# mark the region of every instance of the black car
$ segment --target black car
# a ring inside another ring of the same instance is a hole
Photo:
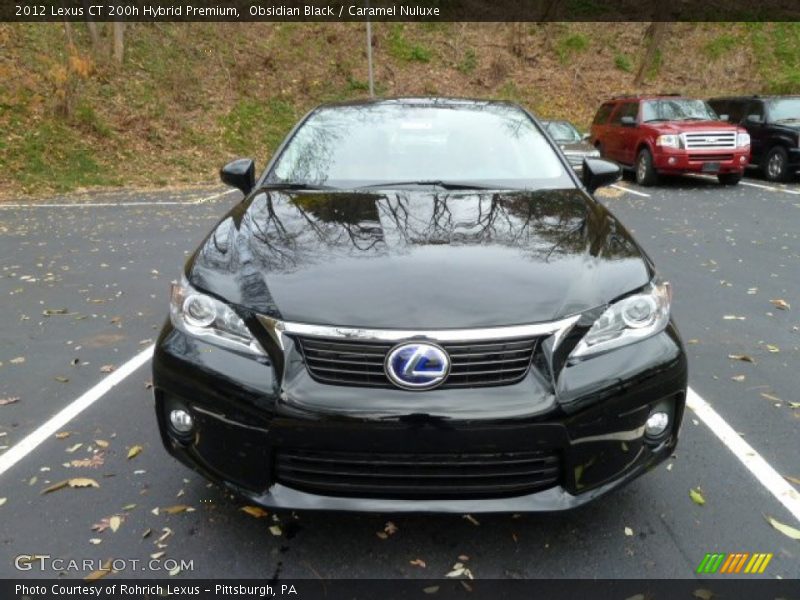
[[[566,157],[571,166],[580,173],[582,168],[584,158],[600,158],[600,152],[588,142],[589,134],[582,135],[574,125],[568,121],[564,120],[554,120],[550,121],[540,121],[546,130],[557,143]]]
[[[760,168],[765,177],[770,181],[781,182],[789,180],[800,168],[800,96],[740,96],[710,99],[709,103],[716,112],[724,118],[747,129],[751,139],[751,164]]]
[[[669,456],[675,447],[687,389],[687,359],[670,314],[670,290],[625,227],[590,194],[598,186],[618,180],[619,167],[598,159],[585,160],[582,183],[532,115],[513,104],[449,99],[397,99],[322,106],[308,113],[288,136],[257,180],[252,160],[238,160],[222,169],[222,180],[241,189],[246,197],[224,216],[186,264],[182,280],[172,286],[171,317],[158,339],[153,366],[157,418],[166,449],[180,460],[254,503],[276,508],[375,511],[488,512],[561,510],[578,506],[633,479]]]

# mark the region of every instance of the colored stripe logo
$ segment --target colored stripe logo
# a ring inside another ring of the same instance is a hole
[[[697,568],[695,573],[702,574],[759,574],[764,573],[769,563],[773,557],[773,553],[707,553]]]

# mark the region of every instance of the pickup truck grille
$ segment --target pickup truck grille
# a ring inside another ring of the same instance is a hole
[[[480,498],[529,494],[557,485],[561,477],[562,466],[559,453],[546,451],[446,454],[351,452],[282,449],[277,452],[275,460],[275,480],[294,489],[322,495],[413,499]]]
[[[733,131],[729,132],[715,132],[693,133],[686,133],[682,134],[685,148],[689,150],[731,149],[736,148],[736,132]]]
[[[439,387],[446,388],[484,387],[513,384],[523,379],[528,372],[537,338],[527,338],[440,344],[451,358],[451,369],[446,381]],[[383,342],[297,337],[309,374],[316,380],[323,383],[347,386],[394,387],[385,374],[384,363],[387,353],[397,344]]]

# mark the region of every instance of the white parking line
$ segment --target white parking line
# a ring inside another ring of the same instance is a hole
[[[129,202],[62,203],[22,203],[12,204],[0,203],[0,209],[23,208],[81,208],[104,207],[124,207],[153,206],[196,205],[205,203],[222,197],[230,193],[238,191],[239,190],[231,189],[202,198],[186,201],[151,201]]]
[[[739,184],[740,185],[762,189],[796,195],[800,195],[800,191],[792,190],[781,187],[772,186],[764,184],[750,182],[742,180]],[[716,182],[717,178],[710,175],[694,174],[691,176]]]
[[[751,473],[796,519],[800,522],[800,494],[754,449],[701,397],[690,387],[687,393],[687,405],[707,426]]]
[[[150,345],[72,402],[7,451],[0,456],[0,476],[34,450],[87,408],[93,404],[114,387],[135,371],[152,357],[154,345]]]
[[[630,193],[643,197],[651,197],[651,195],[649,194],[637,191],[621,185],[613,184],[609,187],[611,187]]]

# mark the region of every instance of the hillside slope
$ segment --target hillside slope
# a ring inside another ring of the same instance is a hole
[[[63,24],[0,24],[0,165],[0,196],[47,193],[95,186],[134,185],[151,186],[215,182],[218,167],[233,156],[255,156],[260,167],[297,118],[319,102],[367,96],[367,74],[364,25],[351,23],[331,24],[252,23],[248,24],[131,24],[126,31],[127,46],[123,65],[114,64],[105,49],[110,43],[108,26],[101,26],[101,47],[94,51],[84,24],[73,24],[74,45],[68,50]],[[570,119],[586,128],[599,102],[611,95],[633,91],[634,72],[643,53],[646,23],[406,24],[378,23],[373,25],[376,86],[380,95],[449,95],[508,99],[520,102],[543,117]],[[800,28],[795,24],[703,24],[673,23],[641,91],[677,91],[706,97],[716,93],[800,90]]]

